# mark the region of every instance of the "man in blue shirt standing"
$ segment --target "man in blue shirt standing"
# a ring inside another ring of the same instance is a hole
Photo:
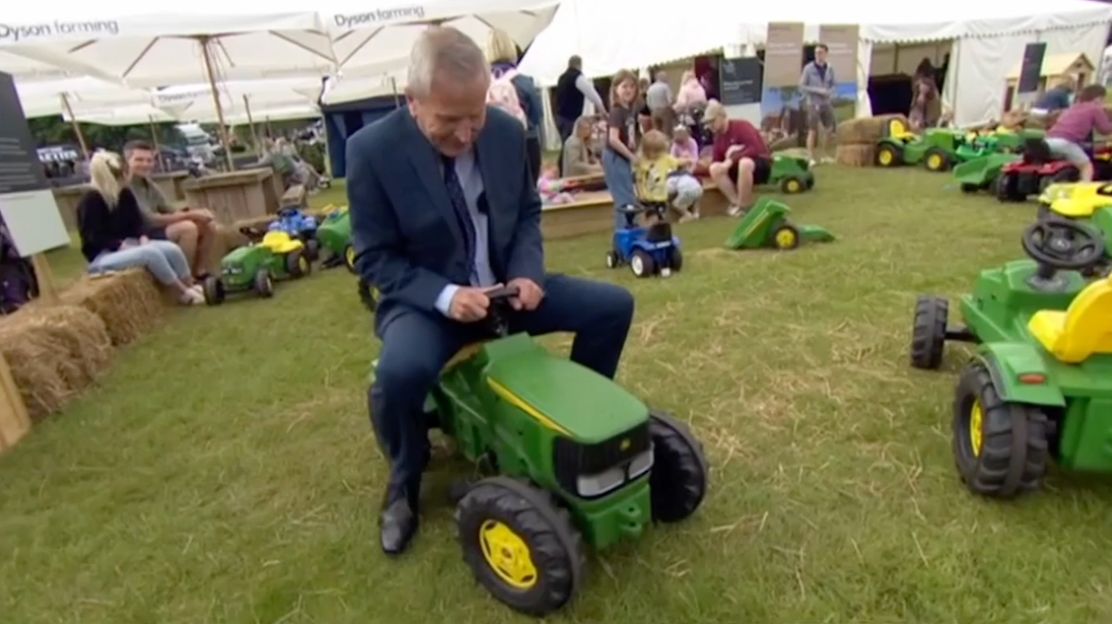
[[[545,272],[540,224],[541,202],[526,159],[526,134],[519,120],[485,102],[491,76],[482,50],[457,29],[437,27],[424,31],[412,50],[406,94],[407,105],[355,134],[347,143],[348,186],[356,264],[362,278],[381,292],[374,325],[382,345],[369,400],[376,437],[392,466],[383,505],[380,530],[381,548],[388,554],[403,553],[417,529],[420,480],[430,453],[422,407],[444,364],[465,344],[485,338],[481,325],[491,306],[486,291],[500,283],[519,289],[509,330],[533,334],[575,332],[571,359],[607,377],[614,377],[633,315],[633,296],[620,287]]]

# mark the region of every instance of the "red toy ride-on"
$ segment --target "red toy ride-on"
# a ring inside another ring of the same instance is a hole
[[[1080,172],[1076,166],[1065,160],[1054,158],[1043,138],[1032,138],[1027,141],[1023,150],[1023,160],[1004,166],[995,182],[995,190],[998,200],[1005,202],[1025,201],[1028,196],[1041,194],[1050,184],[1062,182],[1074,182],[1080,180]],[[1094,168],[1094,180],[1112,180],[1112,147],[1102,146],[1090,153]]]

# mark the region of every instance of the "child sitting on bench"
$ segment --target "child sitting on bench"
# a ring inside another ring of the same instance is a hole
[[[665,134],[657,130],[652,130],[645,133],[641,146],[641,157],[636,165],[635,177],[638,200],[647,207],[656,206],[664,206],[672,209],[680,215],[680,223],[697,219],[699,215],[697,204],[703,193],[702,184],[681,165],[680,160],[669,154],[669,140]]]

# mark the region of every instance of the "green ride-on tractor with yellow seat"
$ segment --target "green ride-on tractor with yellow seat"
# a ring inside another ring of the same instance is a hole
[[[218,305],[224,302],[228,294],[251,291],[265,298],[273,297],[273,284],[275,280],[295,279],[311,274],[312,267],[304,242],[281,231],[269,231],[264,233],[248,228],[242,228],[241,233],[253,240],[250,244],[234,249],[221,259],[219,276],[208,276],[203,283],[204,298],[209,305]]]
[[[505,287],[488,293],[491,314],[486,321],[492,340],[463,348],[443,369],[439,382],[426,400],[426,421],[453,439],[456,450],[490,476],[469,484],[464,494],[456,487],[458,536],[464,559],[478,581],[496,598],[516,610],[538,617],[559,609],[571,600],[584,583],[585,545],[599,550],[639,538],[652,522],[677,522],[695,513],[707,491],[708,468],[701,446],[685,424],[664,413],[653,410],[608,378],[567,359],[552,354],[526,334],[508,334],[509,299],[517,295],[517,288]]]
[[[965,134],[959,130],[944,128],[929,128],[921,136],[909,130],[901,118],[893,118],[884,127],[884,135],[877,144],[875,162],[879,167],[894,167],[902,165],[917,165],[921,163],[930,171],[938,172],[947,171],[959,160],[957,150],[965,142]]]
[[[358,275],[356,264],[356,254],[352,241],[352,233],[350,215],[346,206],[328,212],[316,231],[316,239],[322,247],[330,252],[329,257],[325,259],[325,266],[335,266],[342,263],[352,274]],[[367,283],[360,278],[357,282],[357,293],[361,301],[371,311],[375,311],[377,304],[377,289]]]
[[[1112,472],[1112,316],[1112,282],[1108,278],[1090,279],[1093,267],[1104,261],[1105,247],[1101,234],[1082,222],[1049,217],[1030,225],[1023,234],[1023,246],[1029,258],[981,272],[972,293],[960,299],[960,313],[965,327],[950,328],[947,299],[921,296],[917,302],[911,348],[911,365],[925,369],[940,368],[946,339],[976,343],[974,358],[961,373],[953,403],[952,442],[957,469],[969,490],[988,497],[1007,498],[1040,488],[1051,457],[1065,469],[1105,473]]]

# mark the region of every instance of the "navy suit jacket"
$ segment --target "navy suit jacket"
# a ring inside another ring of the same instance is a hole
[[[411,311],[440,315],[434,304],[447,284],[468,285],[471,269],[467,264],[462,234],[445,186],[437,151],[421,132],[407,108],[402,107],[353,135],[346,143],[347,183],[356,266],[361,277],[379,289],[380,299],[376,313],[376,330],[380,335],[392,319]],[[484,187],[479,206],[487,211],[490,266],[496,279],[504,283],[522,276],[544,285],[544,259],[540,226],[541,202],[527,162],[524,131],[519,121],[499,109],[488,107],[486,122],[477,139],[475,152]]]

